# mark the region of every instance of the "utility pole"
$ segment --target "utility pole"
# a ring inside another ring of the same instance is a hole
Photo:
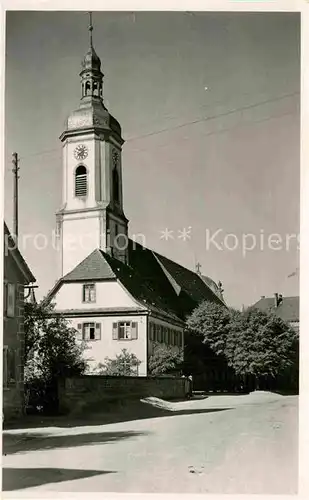
[[[17,152],[12,154],[12,159],[13,167],[12,171],[14,175],[14,189],[13,222],[13,231],[16,245],[18,245],[18,181],[19,177],[18,174],[19,168],[18,166],[19,160]]]

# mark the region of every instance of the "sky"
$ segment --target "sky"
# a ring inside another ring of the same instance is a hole
[[[123,148],[123,175],[124,209],[129,222],[129,235],[144,234],[147,246],[192,269],[199,261],[203,274],[223,283],[225,302],[234,307],[250,306],[263,295],[298,295],[298,276],[287,277],[297,269],[299,256],[296,237],[299,231],[300,153],[300,19],[298,13],[158,12],[94,12],[94,48],[101,59],[104,76],[104,101],[109,110],[121,124],[125,141]],[[57,278],[57,253],[50,242],[55,225],[55,213],[61,206],[62,172],[60,135],[63,131],[66,117],[79,106],[81,61],[88,48],[88,18],[85,12],[14,11],[7,14],[6,40],[5,137],[5,220],[12,230],[13,189],[10,154],[15,151],[20,155],[19,206],[19,228],[21,236],[27,235],[21,250],[37,280],[39,298],[45,295]],[[36,249],[35,238],[39,233],[45,235],[49,242],[43,250]],[[162,238],[162,231],[169,229],[169,239]],[[181,237],[183,229],[188,236],[185,241]]]

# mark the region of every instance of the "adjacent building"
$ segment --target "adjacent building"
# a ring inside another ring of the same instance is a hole
[[[285,297],[281,294],[275,293],[273,297],[268,297],[262,296],[260,300],[252,306],[263,311],[272,311],[283,320],[290,324],[293,328],[299,331],[299,296]]]
[[[23,328],[24,322],[24,287],[36,281],[17,247],[5,223],[4,225],[4,279],[3,296],[4,300],[3,309],[3,414],[5,419],[18,416],[23,413],[24,403],[24,386],[23,382],[24,366],[24,332]]]
[[[90,26],[90,47],[83,60],[80,74],[81,90],[80,106],[69,116],[62,136],[63,154],[62,205],[56,216],[60,259],[59,279],[46,299],[55,303],[55,313],[63,313],[76,329],[78,339],[87,342],[87,357],[90,369],[95,371],[99,363],[104,362],[105,357],[113,358],[124,348],[134,353],[141,362],[138,375],[147,375],[147,361],[152,352],[155,342],[163,343],[171,349],[183,350],[185,317],[203,300],[209,300],[224,304],[221,289],[209,278],[193,272],[128,238],[128,220],[124,214],[122,174],[122,149],[124,141],[120,124],[107,110],[103,97],[103,76],[100,60],[94,49],[92,41],[92,27]]]

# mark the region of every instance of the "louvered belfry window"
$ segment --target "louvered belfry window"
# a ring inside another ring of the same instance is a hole
[[[78,197],[83,197],[87,196],[87,170],[85,166],[83,165],[79,165],[76,170],[75,173],[75,196]]]

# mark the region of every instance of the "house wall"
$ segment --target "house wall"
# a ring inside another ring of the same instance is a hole
[[[153,352],[154,346],[157,342],[168,346],[171,350],[176,351],[182,351],[184,346],[184,330],[180,327],[166,321],[151,316],[149,319],[148,338],[147,342],[148,352],[148,356],[151,356]],[[176,345],[173,345],[173,342],[171,341],[171,337],[168,333],[168,329],[179,334]],[[163,335],[158,334],[158,327],[162,327],[160,328],[163,329]],[[154,325],[154,329],[152,325]]]
[[[7,364],[6,351],[7,348],[12,354],[11,362],[7,368],[6,372],[8,376],[7,384],[3,384],[3,408],[4,418],[8,419],[12,417],[19,416],[23,413],[24,403],[24,386],[23,382],[24,368],[23,360],[24,356],[24,278],[10,252],[5,252],[4,257],[4,284],[11,283],[15,284],[15,305],[13,317],[8,317],[4,309],[3,328],[3,370]]]
[[[160,342],[165,344],[171,349],[175,351],[183,349],[184,342],[183,329],[168,322],[153,317],[149,317],[149,328],[147,324],[147,315],[137,312],[142,308],[117,281],[96,282],[96,302],[83,303],[83,283],[64,283],[55,295],[53,300],[56,304],[56,311],[73,310],[67,316],[74,328],[78,330],[78,325],[84,323],[101,323],[101,339],[87,341],[87,347],[85,354],[90,370],[94,371],[99,363],[103,363],[106,357],[115,358],[124,348],[135,354],[141,362],[139,369],[139,376],[147,376],[147,359],[153,352],[154,343],[160,341],[152,335],[151,325],[163,327],[165,333],[169,329],[179,333],[177,346],[168,341],[168,336],[164,334]],[[133,321],[138,323],[138,338],[130,340],[113,340],[113,323],[120,321]],[[122,313],[120,308],[127,308],[134,311],[128,313]],[[114,308],[118,313],[109,314],[108,308]],[[79,311],[89,311],[89,315],[79,313]],[[98,308],[97,314],[93,313]],[[103,314],[102,309],[107,309]],[[74,309],[76,313],[72,317]]]
[[[138,368],[138,376],[145,376],[147,372],[147,315],[118,315],[116,316],[96,316],[78,317],[70,318],[71,325],[76,329],[80,323],[91,322],[101,324],[101,340],[91,340],[86,342],[85,358],[89,366],[89,371],[95,371],[99,363],[103,363],[106,357],[113,359],[120,353],[122,349],[127,349],[130,353],[134,353],[141,362]],[[119,321],[131,321],[137,323],[137,332],[138,338],[133,340],[113,340],[113,323]]]
[[[116,307],[120,308],[124,307],[141,309],[120,284],[116,281],[107,281],[103,282],[96,282],[96,303],[87,303],[83,302],[83,283],[64,283],[56,294],[53,300],[56,304],[56,310],[75,309],[79,309],[92,310],[96,308],[107,308]],[[89,283],[93,283],[90,280]]]

